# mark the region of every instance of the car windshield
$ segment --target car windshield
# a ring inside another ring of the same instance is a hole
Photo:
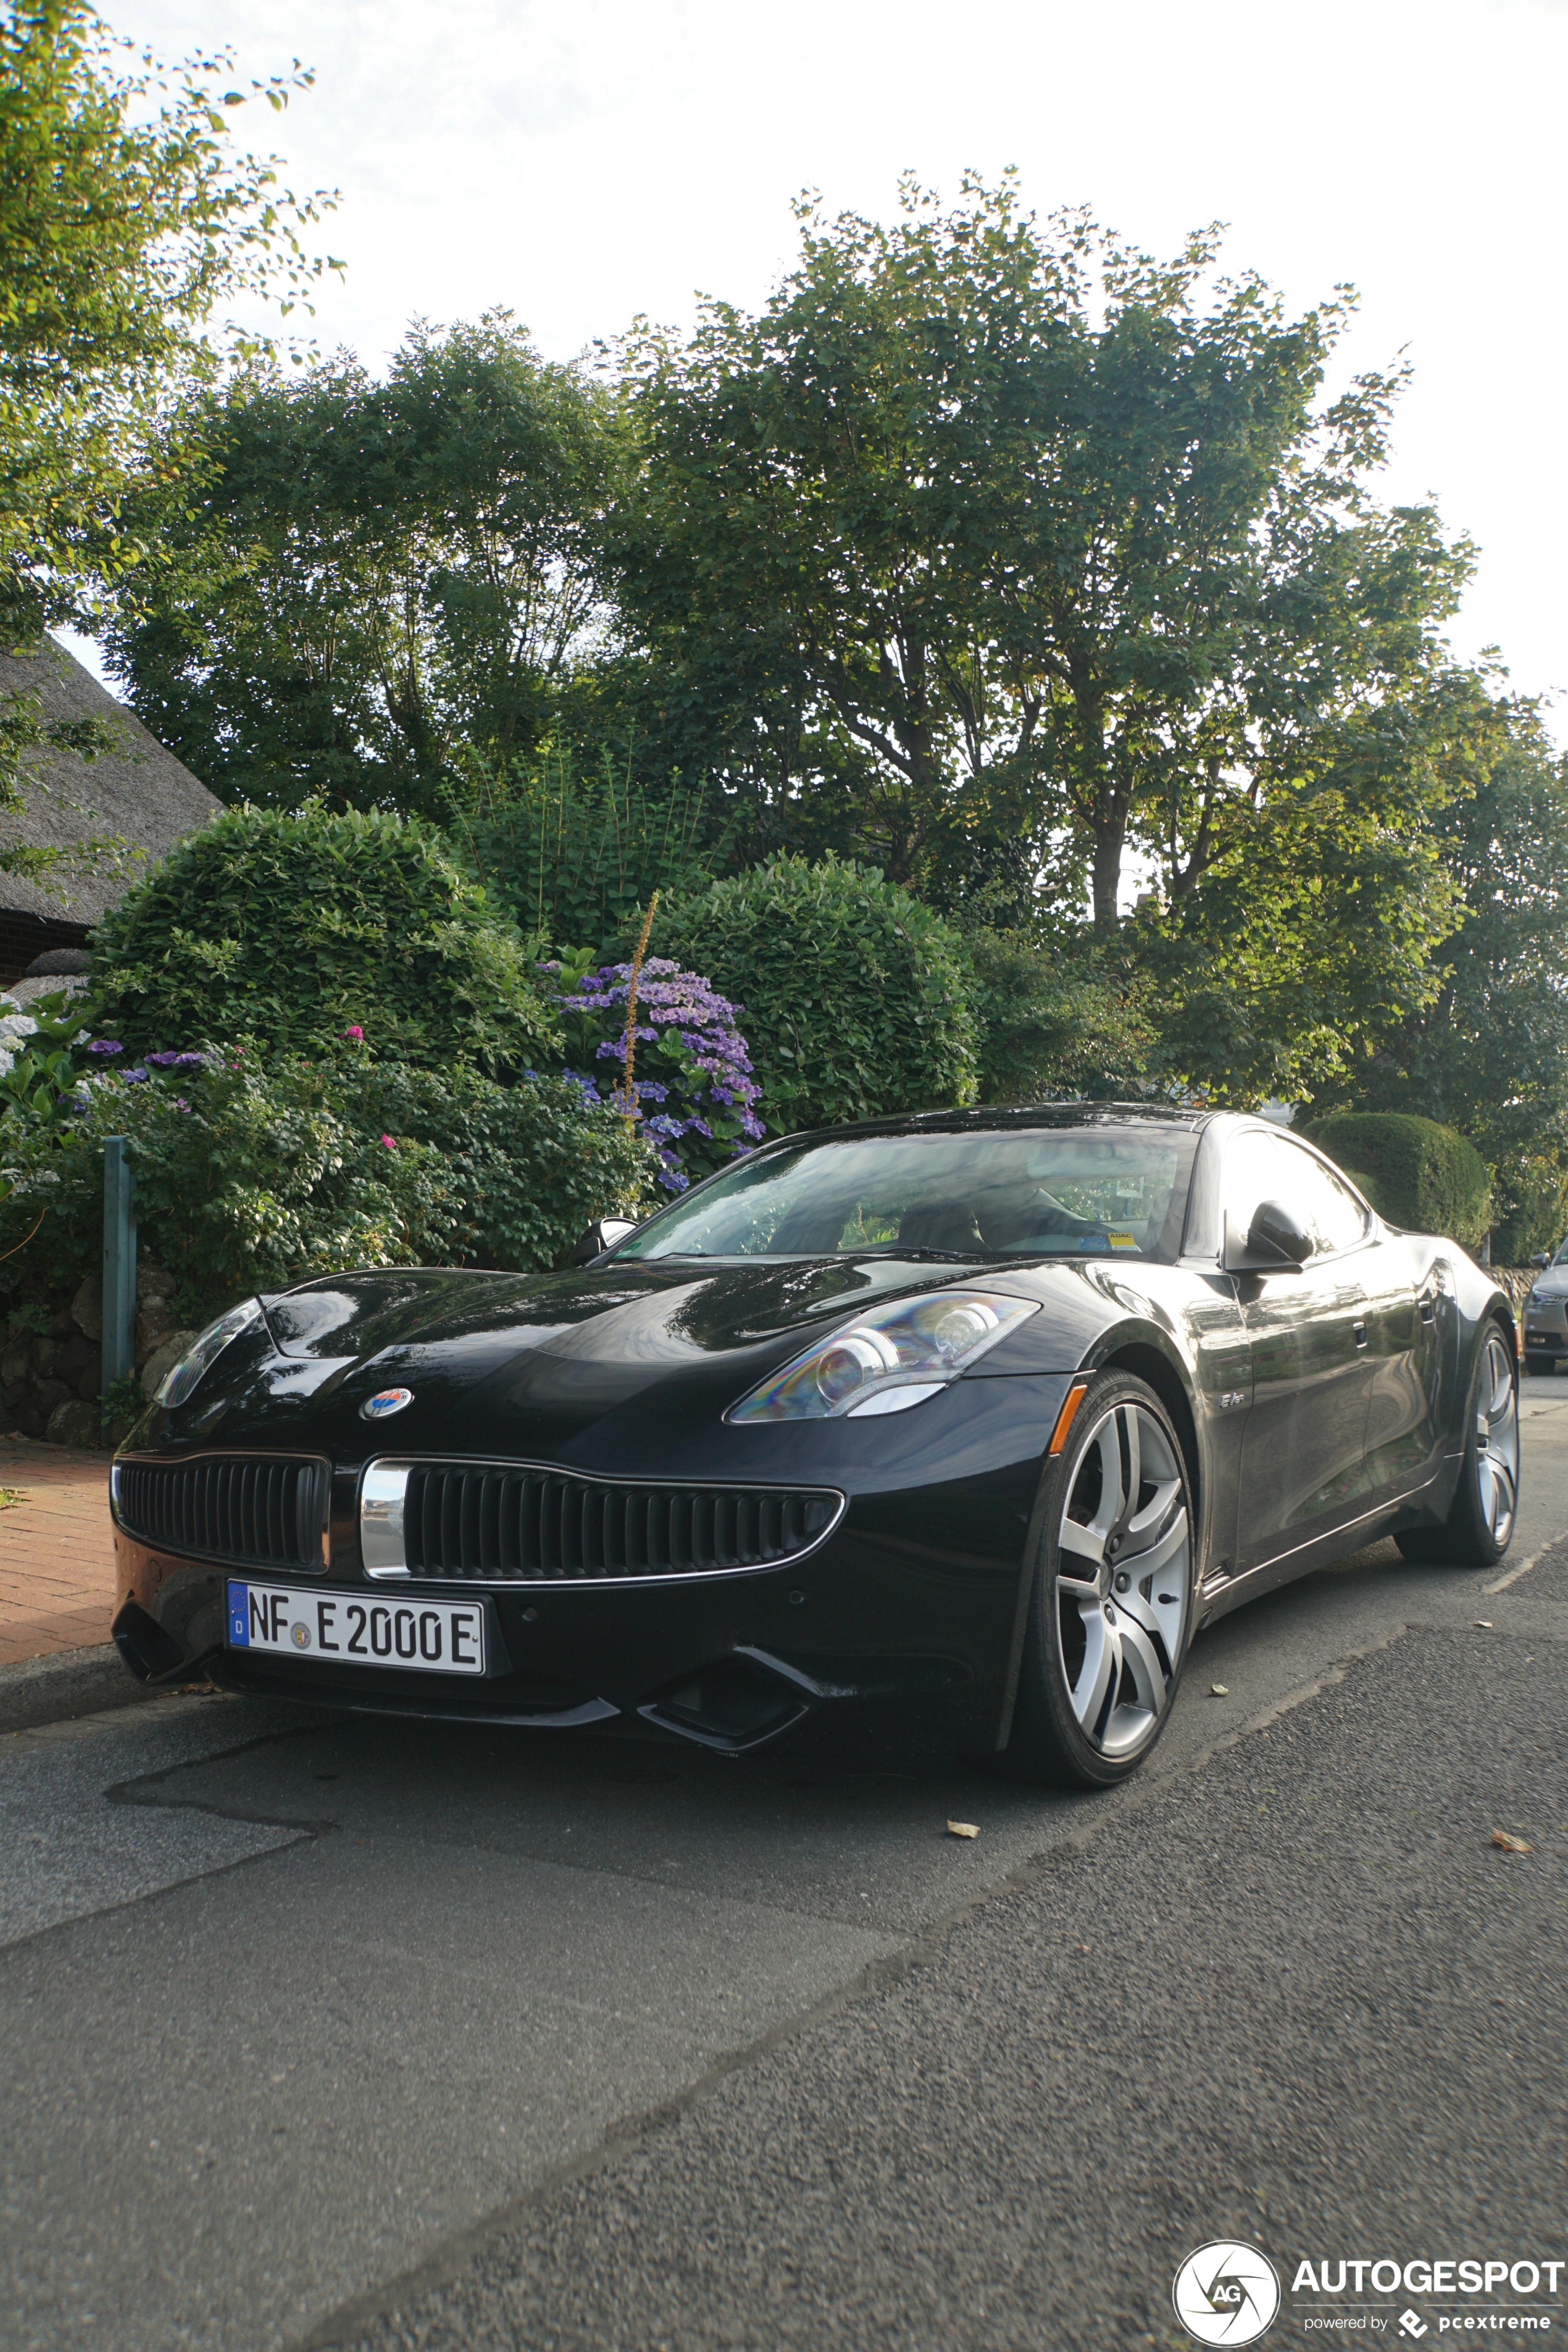
[[[1129,1125],[829,1139],[757,1153],[648,1223],[616,1252],[616,1257],[649,1260],[675,1256],[789,1258],[844,1254],[983,1258],[1057,1255],[1173,1258],[1179,1250],[1189,1172],[1197,1138],[1189,1129]]]
[[[1568,1241],[1565,1241],[1559,1250],[1553,1262],[1556,1265],[1568,1265]]]

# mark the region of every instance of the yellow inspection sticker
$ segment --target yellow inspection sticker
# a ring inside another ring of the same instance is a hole
[[[1140,1245],[1132,1234],[1111,1231],[1108,1235],[1109,1244],[1113,1249],[1135,1249]]]

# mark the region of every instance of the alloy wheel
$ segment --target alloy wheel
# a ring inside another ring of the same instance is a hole
[[[1476,1392],[1476,1466],[1478,1498],[1481,1516],[1500,1553],[1509,1542],[1517,1505],[1520,1460],[1520,1437],[1517,1379],[1513,1358],[1502,1336],[1493,1328],[1487,1339]]]
[[[1182,1653],[1189,1605],[1192,1538],[1184,1479],[1173,1439],[1158,1419],[1142,1403],[1123,1401],[1110,1405],[1079,1444],[1058,1531],[1057,1620],[1062,1667],[1074,1714],[1089,1744],[1108,1759],[1124,1755],[1147,1738],[1164,1710]]]

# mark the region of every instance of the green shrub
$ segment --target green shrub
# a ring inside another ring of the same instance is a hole
[[[217,1048],[181,1067],[119,1066],[84,1080],[68,1121],[9,1110],[0,1119],[0,1251],[8,1251],[13,1289],[55,1291],[97,1266],[101,1244],[102,1139],[113,1132],[129,1137],[142,1247],[179,1276],[178,1311],[211,1312],[213,1303],[321,1274],[371,1265],[475,1263],[536,1270],[559,1263],[595,1215],[640,1206],[647,1191],[653,1154],[612,1112],[588,1105],[570,1080],[553,1077],[506,1088],[467,1068],[437,1073],[382,1063],[349,1048],[324,1061]]]
[[[458,1262],[539,1271],[563,1263],[587,1226],[603,1214],[644,1214],[653,1204],[652,1183],[658,1162],[653,1148],[610,1108],[593,1104],[571,1077],[539,1076],[505,1087],[467,1069],[438,1073],[371,1062],[357,1083],[343,1087],[343,1103],[367,1132],[377,1128],[438,1155],[446,1184],[447,1255]]]
[[[348,1026],[360,1026],[377,1055],[429,1066],[470,1063],[500,1074],[519,1070],[555,1041],[555,1025],[511,928],[495,924],[484,890],[461,873],[438,832],[418,821],[386,814],[333,813],[316,801],[293,813],[248,807],[231,810],[184,842],[99,923],[94,933],[94,996],[103,1031],[139,1052],[208,1038],[249,1035],[274,1049],[320,1048]]]
[[[550,942],[556,950],[588,947],[605,961],[634,940],[642,911],[655,887],[667,896],[700,891],[709,882],[723,847],[710,841],[712,829],[703,793],[674,782],[655,796],[630,777],[616,777],[606,757],[599,774],[579,778],[563,756],[536,776],[515,776],[480,789],[479,810],[452,822],[452,837],[493,898],[506,908],[523,932]]]
[[[829,857],[816,866],[785,856],[660,910],[653,933],[656,950],[702,974],[736,1006],[759,1080],[769,1128],[784,1131],[967,1102],[974,1098],[977,1076],[973,980],[960,936],[950,924],[873,869]]]
[[[965,934],[975,979],[979,1031],[979,1097],[984,1102],[1016,1106],[1080,1094],[1100,1100],[1142,1095],[1152,1036],[1135,991],[1098,961],[1093,951],[1036,938],[1025,930],[981,929]]]
[[[1489,1229],[1490,1176],[1479,1152],[1458,1133],[1426,1118],[1406,1114],[1343,1112],[1302,1126],[1301,1132],[1352,1177],[1381,1214],[1393,1223],[1414,1231],[1448,1235],[1468,1249],[1478,1247]]]

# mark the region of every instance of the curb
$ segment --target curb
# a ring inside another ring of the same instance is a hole
[[[66,1718],[92,1714],[154,1698],[161,1695],[136,1683],[110,1642],[0,1665],[0,1734],[25,1730]]]

